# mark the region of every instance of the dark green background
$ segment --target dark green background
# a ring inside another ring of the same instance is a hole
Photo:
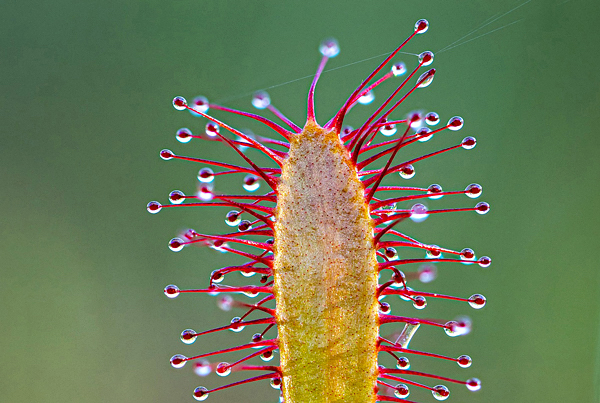
[[[412,185],[442,184],[445,189],[461,189],[470,182],[480,182],[493,211],[483,217],[470,213],[431,217],[422,225],[406,225],[406,231],[424,241],[459,249],[468,246],[495,259],[488,271],[471,266],[440,265],[438,281],[418,288],[466,296],[479,291],[488,297],[488,307],[478,312],[459,302],[430,301],[425,316],[451,318],[463,312],[474,318],[474,330],[470,336],[451,340],[439,331],[421,329],[411,347],[449,355],[471,354],[475,364],[465,371],[450,363],[414,359],[413,368],[461,378],[479,376],[484,389],[475,396],[454,385],[450,401],[481,402],[597,402],[598,354],[598,289],[597,254],[599,177],[597,124],[599,115],[597,2],[591,0],[473,1],[183,1],[112,1],[83,2],[67,1],[3,3],[0,7],[0,119],[2,130],[2,266],[0,276],[0,400],[7,402],[189,402],[195,385],[214,387],[237,377],[198,379],[188,367],[175,371],[167,362],[173,353],[194,354],[245,342],[253,331],[210,336],[186,347],[177,338],[186,326],[198,330],[225,324],[234,313],[222,313],[209,296],[186,295],[169,302],[161,292],[169,282],[188,288],[205,286],[212,269],[239,261],[211,250],[189,248],[175,255],[165,245],[179,230],[190,226],[200,231],[225,231],[224,210],[181,209],[150,216],[144,208],[149,200],[165,201],[170,190],[194,191],[197,165],[159,160],[158,151],[165,146],[189,155],[240,162],[231,150],[214,143],[178,144],[174,130],[186,125],[196,132],[204,122],[170,107],[173,95],[205,95],[212,100],[229,99],[228,106],[250,109],[248,92],[312,74],[318,62],[317,43],[326,36],[338,37],[343,52],[328,67],[340,66],[390,51],[409,34],[417,18],[428,18],[431,30],[407,46],[407,52],[437,51],[479,26],[487,19],[524,5],[466,39],[518,22],[436,56],[434,66],[439,70],[432,86],[415,94],[402,112],[419,108],[438,111],[444,120],[458,113],[467,121],[462,132],[437,135],[431,142],[410,149],[407,158],[453,144],[465,135],[475,135],[480,143],[471,153],[461,150],[419,164]],[[380,58],[325,74],[316,91],[320,120],[331,114]],[[309,79],[271,89],[273,103],[301,124]],[[278,395],[264,382],[212,394],[208,401],[275,402]],[[474,203],[465,197],[446,197],[431,206],[468,206]],[[240,191],[240,178],[216,182],[219,190]],[[235,126],[257,128],[244,120],[216,113]],[[348,123],[358,124],[371,108],[358,108]],[[394,303],[394,314],[416,313],[411,306]],[[412,388],[415,400],[434,401],[424,392]],[[414,56],[402,55],[409,67],[416,65]],[[392,85],[377,91],[379,101]]]

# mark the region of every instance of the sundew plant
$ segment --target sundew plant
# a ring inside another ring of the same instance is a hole
[[[232,231],[214,235],[205,228],[189,229],[169,242],[169,248],[177,252],[191,245],[207,246],[220,252],[239,255],[247,259],[246,263],[214,269],[206,285],[199,288],[167,286],[163,292],[171,299],[190,292],[216,295],[223,310],[242,309],[246,312],[215,329],[185,329],[181,334],[182,343],[191,344],[208,333],[257,329],[246,344],[231,346],[218,351],[206,351],[201,344],[192,354],[177,354],[170,359],[172,367],[181,368],[190,361],[199,375],[215,374],[227,377],[233,370],[259,374],[209,390],[200,385],[190,394],[200,402],[224,389],[267,379],[279,392],[282,403],[332,402],[364,403],[379,401],[406,402],[413,388],[428,389],[436,400],[445,400],[450,396],[452,383],[476,392],[482,387],[479,379],[463,377],[457,372],[472,365],[469,355],[444,356],[435,351],[412,350],[408,345],[422,325],[439,329],[441,336],[457,337],[469,333],[472,324],[466,317],[456,320],[418,315],[432,299],[463,302],[478,310],[487,302],[483,295],[456,296],[420,291],[418,286],[436,278],[436,262],[445,267],[454,264],[490,266],[490,257],[477,257],[473,249],[454,250],[406,235],[403,224],[421,221],[441,213],[488,213],[488,203],[470,203],[461,208],[446,208],[437,201],[445,196],[467,195],[467,200],[480,197],[483,187],[473,182],[464,188],[445,190],[438,184],[412,185],[415,167],[424,160],[446,152],[462,152],[476,148],[476,138],[467,135],[450,146],[424,155],[418,152],[419,144],[464,127],[460,116],[442,118],[432,111],[404,111],[405,101],[430,85],[436,74],[433,52],[423,51],[414,66],[393,60],[405,45],[430,28],[427,20],[418,20],[410,34],[349,96],[330,120],[318,122],[315,112],[315,87],[329,59],[339,55],[338,42],[329,38],[319,45],[322,57],[308,92],[306,121],[299,126],[273,105],[267,92],[257,92],[251,101],[255,108],[269,111],[277,122],[255,114],[215,104],[200,95],[189,102],[180,95],[173,100],[174,109],[192,112],[192,127],[203,126],[202,130],[182,128],[175,134],[180,143],[215,142],[228,147],[239,156],[239,163],[208,160],[163,150],[159,153],[163,160],[183,160],[201,164],[197,192],[172,191],[167,205],[153,200],[146,208],[153,214],[167,208],[199,207],[224,208],[225,221]],[[374,106],[373,90],[384,82],[395,79],[400,81],[388,97],[374,108],[370,117],[354,127],[346,125],[353,108],[360,104]],[[264,124],[264,133],[257,135],[236,129],[213,116],[213,112],[239,115]],[[447,377],[430,372],[426,367],[411,366],[410,357],[417,355],[453,363],[457,376]],[[245,194],[223,194],[218,191],[219,175],[243,175]],[[222,281],[235,272],[256,280],[252,285],[224,286]],[[271,166],[261,166],[245,153],[249,149],[257,149],[271,159]],[[213,357],[232,352],[241,354],[235,362],[220,362]],[[392,369],[377,362],[384,355],[391,356],[396,364]],[[231,294],[243,294],[236,300]],[[392,299],[404,301],[399,306]]]

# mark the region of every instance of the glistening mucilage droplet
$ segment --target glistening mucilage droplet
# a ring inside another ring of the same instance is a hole
[[[426,51],[406,63],[392,61],[406,44],[429,29],[427,20],[418,20],[407,40],[395,50],[354,90],[334,116],[323,125],[316,122],[315,86],[329,59],[340,53],[338,41],[329,38],[318,46],[323,57],[309,91],[306,123],[300,128],[276,107],[266,91],[255,92],[250,103],[256,108],[275,115],[281,124],[252,113],[210,103],[205,96],[194,97],[190,104],[182,97],[173,98],[174,109],[190,111],[188,127],[205,132],[194,136],[189,128],[178,129],[176,139],[186,148],[191,139],[222,143],[239,156],[242,165],[184,156],[165,149],[159,153],[162,160],[185,160],[204,164],[198,173],[199,187],[191,192],[174,191],[168,196],[171,204],[149,203],[146,210],[153,214],[174,208],[226,207],[225,227],[235,227],[221,235],[209,235],[190,230],[169,242],[169,249],[180,252],[187,245],[203,246],[244,257],[247,261],[213,271],[207,288],[182,289],[170,284],[163,292],[171,299],[183,293],[204,293],[218,296],[218,306],[225,311],[242,308],[248,310],[217,329],[185,330],[179,336],[186,345],[207,334],[222,331],[242,332],[246,327],[261,327],[249,343],[192,356],[175,355],[171,360],[172,367],[182,368],[189,359],[196,362],[193,370],[205,377],[213,367],[217,375],[225,376],[234,371],[263,371],[260,375],[209,390],[199,385],[191,395],[197,400],[204,400],[215,391],[256,381],[269,381],[287,403],[338,401],[360,403],[406,398],[410,392],[406,384],[429,390],[438,401],[447,399],[451,391],[444,385],[430,386],[404,379],[405,375],[437,378],[421,367],[411,371],[408,355],[423,355],[456,363],[464,369],[472,364],[467,355],[449,357],[423,351],[410,350],[408,345],[420,326],[431,326],[453,337],[467,335],[471,329],[470,319],[445,320],[391,315],[393,305],[382,299],[395,294],[393,304],[403,303],[397,312],[405,312],[409,303],[419,311],[438,299],[467,302],[478,310],[487,303],[484,296],[456,297],[416,289],[436,278],[437,271],[457,263],[485,267],[492,263],[489,257],[478,258],[469,247],[459,251],[422,242],[402,232],[405,225],[434,219],[440,213],[467,212],[485,214],[490,210],[486,202],[464,208],[444,209],[437,204],[444,195],[466,195],[472,199],[481,195],[481,186],[472,183],[465,189],[444,190],[436,183],[426,188],[401,180],[415,177],[415,165],[432,156],[458,149],[474,149],[476,140],[468,135],[458,144],[433,153],[410,158],[407,153],[425,141],[444,141],[444,136],[433,135],[444,129],[455,131],[463,128],[463,118],[453,116],[444,128],[429,130],[441,120],[437,112],[400,112],[405,100],[432,84],[436,69],[422,70],[434,62],[433,53]],[[255,120],[281,137],[274,139],[236,129],[209,114],[209,109]],[[217,175],[241,175],[244,192],[232,195],[220,194]],[[202,357],[247,350],[251,352],[240,360],[209,364]],[[378,86],[388,80],[399,80],[389,99],[375,108],[375,91],[384,91]],[[374,109],[368,118],[351,127],[343,125],[353,107]],[[255,285],[226,286],[221,283],[233,271],[255,280]],[[378,356],[390,353],[396,361],[396,369],[378,366]],[[472,392],[481,388],[478,378],[462,381],[440,378],[465,385]],[[400,335],[389,340],[381,336],[394,326],[404,327]],[[279,365],[255,365],[256,359],[269,363],[278,354]],[[389,395],[378,395],[376,385],[387,385]],[[226,293],[253,298],[252,302],[238,301]],[[271,164],[254,158],[254,152],[264,153]]]

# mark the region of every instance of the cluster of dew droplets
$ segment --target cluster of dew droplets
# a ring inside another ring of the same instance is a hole
[[[408,124],[405,135],[412,129],[411,140],[423,143],[432,139],[441,130],[457,131],[463,129],[464,121],[460,116],[451,117],[444,127],[435,129],[441,119],[436,112],[412,111],[403,120],[394,120],[386,116],[375,122],[373,137],[378,133],[387,138],[397,135],[400,123]],[[483,193],[480,185],[472,182],[462,191],[447,192],[438,184],[432,184],[425,189],[418,189],[426,193],[416,198],[421,200],[406,210],[398,210],[398,199],[383,200],[375,210],[382,218],[400,211],[414,222],[422,222],[431,215],[445,210],[429,210],[425,201],[441,199],[444,195],[462,193],[473,200]],[[387,294],[397,294],[403,301],[410,301],[415,309],[420,310],[427,308],[427,297],[454,299],[468,303],[473,309],[482,309],[486,304],[486,298],[480,294],[473,294],[468,299],[415,291],[407,285],[406,274],[389,265],[394,271],[393,280],[383,285],[382,289],[389,286],[394,292],[379,295],[379,305],[380,317],[390,316],[391,305],[383,300]],[[444,260],[442,252],[459,257],[452,259],[467,265],[477,264],[483,268],[491,266],[491,259],[486,256],[477,258],[473,249],[465,248],[459,252],[441,248],[436,245],[418,245],[425,250],[425,259],[417,259],[429,262],[419,266],[417,273],[410,273],[410,280],[415,279],[427,284],[436,278],[437,270],[433,263]],[[178,190],[172,191],[168,197],[172,205],[180,205],[190,198],[205,201],[213,200],[215,177],[229,172],[215,172],[212,168],[204,167],[198,171],[199,190],[193,197]],[[211,120],[206,124],[202,133],[195,134],[187,127],[177,130],[176,139],[181,143],[188,143],[195,138],[217,141],[227,140],[220,134],[221,127]],[[188,109],[192,115],[201,116],[212,107],[223,108],[216,105],[210,105],[207,97],[199,96],[192,100],[190,109],[185,98],[177,97],[172,101],[176,110]],[[471,320],[467,317],[459,317],[442,325],[443,321],[428,322],[442,328],[449,337],[463,336],[471,332]],[[244,208],[234,204],[233,209],[227,213],[224,220],[227,226],[236,227],[239,232],[251,231],[255,222],[245,219]],[[213,369],[218,376],[228,376],[235,365],[224,362],[214,365],[205,360],[199,360],[194,368],[197,374],[205,376]],[[256,136],[249,131],[240,131],[233,142],[235,148],[244,153],[249,147],[256,147]],[[420,325],[419,319],[412,318],[416,323],[407,322],[395,345],[407,349],[410,340]],[[256,91],[251,102],[256,109],[268,109],[277,114],[268,92]],[[268,186],[269,182],[261,171],[262,176],[245,173],[242,186],[245,191],[254,192],[258,190],[264,177]],[[335,57],[339,52],[339,45],[335,39],[325,39],[318,48],[325,58]],[[376,84],[354,97],[350,107],[356,103],[367,105],[374,102]],[[427,156],[394,168],[403,180],[412,179],[415,175],[414,163]],[[390,246],[377,254],[384,259],[386,264],[401,260],[397,248]],[[434,81],[435,69],[431,69],[420,76],[414,88],[426,88]],[[444,384],[429,388],[436,400],[446,400],[451,392]],[[226,328],[234,332],[241,332],[246,327],[245,316],[234,317]],[[218,300],[218,307],[229,312],[236,303],[230,295],[221,295]],[[193,329],[184,329],[179,337],[184,344],[194,344],[198,335]],[[217,295],[214,287],[223,280],[225,271],[215,270],[211,275],[210,294]],[[406,64],[394,63],[385,77],[402,76],[407,72]],[[402,382],[393,387],[394,396],[404,400],[410,393],[409,387]],[[424,67],[433,64],[434,54],[428,50],[418,55],[419,66]],[[471,151],[476,145],[476,138],[467,136],[457,145],[448,149],[461,148]],[[461,369],[471,367],[472,359],[467,355],[460,355],[457,359],[436,355],[456,362]],[[397,371],[409,371],[411,364],[407,357],[395,355]],[[180,353],[171,357],[171,366],[181,369],[189,359]],[[489,210],[489,204],[480,201],[474,208],[455,209],[474,211],[479,214],[486,214]],[[187,242],[180,238],[173,238],[169,243],[169,248],[174,251],[181,251]],[[168,298],[176,298],[182,292],[176,285],[169,285],[163,291]],[[195,399],[201,401],[208,397],[209,391],[203,387],[197,387],[192,394]],[[463,383],[471,391],[479,390],[482,384],[478,379],[472,378]],[[349,126],[342,126],[339,137],[345,139],[353,137],[354,129]],[[205,243],[215,249],[224,252],[227,245],[219,239]],[[419,20],[415,25],[415,33],[420,34],[428,30],[427,20]],[[164,206],[155,201],[148,203],[147,209],[151,213],[158,213]],[[163,161],[178,158],[172,151],[165,149],[159,153]],[[272,349],[259,354],[262,361],[270,361],[274,356]],[[270,381],[272,388],[281,389],[281,378],[274,376]],[[247,289],[241,292],[249,297],[256,297],[255,289]],[[243,268],[239,273],[248,277],[255,274],[252,270]],[[252,342],[261,342],[263,334],[257,333],[252,338]],[[265,283],[268,276],[263,275],[260,282]],[[272,246],[273,239],[264,242]],[[224,129],[232,129],[220,122]],[[378,228],[384,228],[387,219]],[[192,237],[198,234],[191,230]],[[266,250],[264,256],[272,252]],[[271,213],[267,218],[274,219]]]

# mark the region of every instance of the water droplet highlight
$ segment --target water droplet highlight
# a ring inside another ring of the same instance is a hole
[[[424,88],[429,86],[432,82],[434,78],[436,69],[432,69],[422,74],[417,81],[418,85],[418,88]]]
[[[244,179],[243,187],[246,191],[251,192],[253,192],[260,188],[260,184],[259,177],[256,176],[252,174],[248,174]]]
[[[432,393],[435,399],[441,401],[445,400],[449,397],[450,393],[448,388],[446,386],[442,385],[437,385],[432,389]]]
[[[155,214],[161,211],[162,207],[162,206],[159,202],[155,201],[152,201],[147,204],[147,211],[152,214]]]
[[[206,135],[212,138],[217,137],[217,136],[220,131],[220,126],[212,122],[208,122],[205,126],[205,131]]]
[[[174,204],[181,204],[185,199],[185,195],[182,191],[178,190],[173,190],[175,191],[170,192],[169,197],[170,202]]]
[[[192,101],[192,109],[199,112],[206,113],[209,109],[209,102],[207,98],[203,96],[197,96],[199,97],[195,97]],[[189,111],[195,115],[199,115],[193,111]]]
[[[427,207],[422,204],[418,203],[414,205],[413,205],[411,209],[411,212],[410,219],[415,222],[421,222],[428,218],[429,215],[427,211]]]
[[[471,391],[479,391],[481,388],[481,381],[477,378],[471,378],[466,381],[466,387]]]
[[[448,129],[452,131],[456,131],[460,130],[463,126],[464,125],[464,121],[462,117],[458,116],[455,116],[448,120]]]
[[[469,150],[473,149],[476,145],[476,140],[474,137],[470,137],[470,136],[464,138],[461,144],[462,148]]]
[[[399,384],[395,386],[394,395],[399,398],[403,399],[409,396],[410,392],[410,391],[407,385],[403,384]]]
[[[322,41],[319,47],[319,50],[322,55],[328,57],[328,58],[332,58],[338,55],[340,51],[339,45],[336,39],[332,38],[329,38]]]
[[[462,355],[457,358],[457,364],[462,368],[467,368],[471,366],[472,362],[472,360],[470,356],[466,355]]]
[[[485,268],[489,267],[491,264],[491,258],[486,256],[482,256],[478,261],[478,265],[479,263],[480,267]]]
[[[187,128],[180,128],[176,133],[176,138],[179,142],[183,143],[187,143],[191,141],[192,137],[192,132]]]
[[[204,387],[198,387],[194,389],[193,395],[194,399],[198,401],[203,401],[207,399],[209,394],[208,391],[208,389]]]
[[[174,157],[174,153],[170,150],[166,149],[162,149],[164,150],[161,150],[159,155],[164,161],[170,160]]]
[[[186,329],[181,333],[180,337],[181,341],[186,344],[193,344],[196,340],[196,332],[192,329]]]
[[[271,103],[270,97],[268,93],[264,91],[258,91],[253,94],[252,101],[251,101],[253,106],[258,109],[264,109],[268,107]]]
[[[173,367],[177,369],[181,368],[185,365],[187,361],[187,357],[183,355],[179,354],[178,354],[171,357],[170,362]]]
[[[227,362],[222,362],[218,364],[215,371],[217,374],[218,375],[223,377],[228,376],[231,372],[231,368]]]
[[[427,302],[425,297],[421,296],[415,296],[413,299],[413,306],[417,309],[421,310],[425,308],[427,306]]]
[[[184,248],[185,244],[183,240],[179,238],[174,238],[169,241],[169,245],[168,245],[170,250],[175,252],[179,252],[180,251]]]
[[[175,109],[181,111],[181,110],[185,110],[187,105],[187,102],[185,98],[180,96],[178,96],[174,98],[172,102]]]
[[[480,309],[484,307],[486,303],[486,299],[483,295],[479,294],[473,294],[469,299],[469,305],[475,309]]]
[[[476,210],[477,213],[483,215],[489,212],[490,207],[488,203],[484,202],[480,202],[475,206]]]
[[[440,120],[439,115],[435,112],[429,112],[425,117],[426,124],[431,125],[429,126],[434,126],[438,124]]]
[[[429,51],[425,51],[420,54],[419,55],[419,63],[422,63],[422,66],[428,66],[433,63],[434,56],[433,52]]]
[[[410,165],[403,166],[399,171],[399,175],[404,179],[410,179],[415,176],[415,170],[413,166],[414,165],[408,164]]]
[[[429,196],[429,199],[439,199],[443,197],[442,193],[443,191],[442,187],[438,184],[433,184],[428,187],[427,193],[432,196]]]
[[[473,183],[468,185],[465,189],[465,194],[470,198],[478,198],[482,193],[482,188],[479,184]]]
[[[169,285],[164,288],[164,293],[167,297],[172,299],[177,297],[180,293],[180,289],[175,285]]]
[[[414,30],[416,33],[417,34],[421,34],[425,33],[428,29],[429,25],[428,21],[425,19],[419,19],[415,24]]]
[[[241,214],[239,211],[233,210],[226,214],[225,223],[229,226],[234,227],[239,225],[241,221]]]

